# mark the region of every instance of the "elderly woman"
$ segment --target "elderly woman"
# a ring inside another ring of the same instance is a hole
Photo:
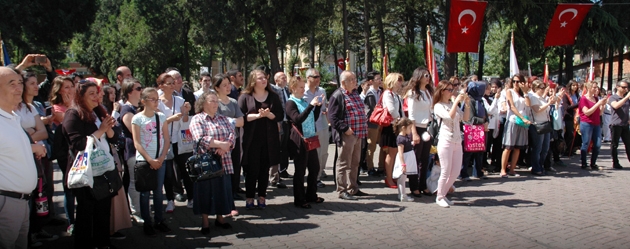
[[[291,129],[289,149],[294,159],[295,173],[293,178],[294,192],[294,206],[302,208],[311,208],[309,202],[317,203],[321,203],[325,200],[317,196],[317,176],[319,169],[319,163],[317,150],[307,150],[302,138],[308,138],[316,136],[315,131],[315,122],[319,116],[323,95],[316,97],[309,103],[304,100],[305,82],[298,76],[292,78],[289,82],[289,88],[292,94],[286,104],[286,111],[288,119],[294,128]],[[307,180],[307,187],[305,192],[304,185],[304,177],[307,167],[309,172]]]
[[[71,108],[67,112],[62,123],[62,133],[68,142],[70,150],[75,154],[84,149],[86,145],[88,136],[93,136],[101,140],[107,139],[109,143],[117,143],[118,137],[112,128],[115,126],[115,120],[107,114],[105,109],[100,104],[100,100],[98,90],[96,84],[89,82],[79,86]],[[111,197],[100,200],[95,200],[89,187],[72,189],[77,201],[76,218],[74,229],[74,244],[76,248],[108,248],[110,245],[110,225]],[[66,170],[71,168],[73,162],[69,161]]]
[[[263,209],[266,207],[266,192],[269,181],[269,169],[271,165],[275,165],[279,163],[279,159],[276,148],[280,148],[279,133],[277,123],[283,120],[284,113],[279,97],[273,90],[268,83],[267,78],[264,72],[260,70],[253,70],[249,76],[248,84],[239,98],[238,103],[241,110],[245,114],[245,119],[243,139],[243,157],[241,163],[246,172],[246,209],[253,209],[257,207]],[[258,199],[257,205],[254,205],[254,198],[257,191]]]
[[[206,235],[210,233],[209,226],[208,215],[216,215],[215,226],[221,227],[225,229],[231,228],[230,224],[224,221],[223,216],[231,213],[233,209],[233,201],[231,187],[231,174],[233,174],[233,168],[231,156],[231,151],[234,145],[235,139],[234,127],[226,116],[218,114],[219,100],[217,94],[211,91],[202,94],[195,104],[196,115],[191,118],[190,129],[193,139],[199,143],[199,150],[194,153],[210,153],[219,155],[224,172],[224,176],[203,181],[198,181],[194,183],[194,197],[193,208],[194,214],[202,214],[202,224],[201,233]]]
[[[402,102],[400,97],[397,93],[401,89],[404,78],[400,73],[391,73],[385,79],[383,85],[384,90],[381,97],[383,108],[390,114],[393,119],[392,124],[389,125],[382,128],[380,140],[380,146],[385,149],[387,149],[387,154],[385,158],[386,177],[385,182],[386,186],[396,189],[398,185],[393,181],[392,176],[393,167],[397,150],[396,137],[398,136],[394,133],[393,124],[400,118],[405,116],[402,109]]]
[[[228,119],[235,125],[235,142],[234,147],[231,153],[234,171],[231,177],[232,188],[232,195],[235,200],[244,200],[242,196],[238,195],[239,191],[244,191],[240,188],[241,162],[240,135],[239,128],[243,126],[244,122],[243,114],[236,100],[228,96],[231,91],[231,85],[227,75],[217,74],[212,78],[212,89],[214,89],[219,99],[219,106],[218,113],[229,118]],[[238,215],[238,211],[233,210],[232,215]]]

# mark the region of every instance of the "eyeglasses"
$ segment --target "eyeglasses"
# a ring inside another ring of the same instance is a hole
[[[138,91],[142,91],[143,88],[141,87],[137,87],[132,90]]]
[[[144,100],[146,100],[147,101],[152,102],[156,102],[160,99],[148,98]]]
[[[171,86],[169,85],[174,85],[174,82],[166,82],[161,85]]]
[[[209,103],[216,104],[219,102],[216,100],[208,100],[207,102]]]
[[[443,89],[443,91],[447,91],[452,93],[454,90],[453,88],[445,88],[447,89]]]
[[[316,75],[314,76],[308,76],[315,79],[321,78],[320,77],[322,76]]]
[[[627,86],[619,86],[620,88],[627,89],[629,87]]]
[[[458,83],[456,84],[451,84],[455,87],[458,87],[462,84]]]

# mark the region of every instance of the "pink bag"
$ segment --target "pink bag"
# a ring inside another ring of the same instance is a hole
[[[486,152],[485,143],[485,133],[483,124],[476,125],[468,124],[464,124],[464,152]]]

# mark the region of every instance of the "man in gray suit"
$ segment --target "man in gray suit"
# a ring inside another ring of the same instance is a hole
[[[291,178],[287,171],[289,161],[287,147],[288,138],[290,133],[290,126],[287,121],[286,114],[282,122],[278,122],[281,146],[279,151],[280,159],[280,164],[278,165],[271,166],[270,171],[270,177],[269,181],[271,185],[280,188],[286,188],[286,185],[280,181],[280,177],[285,178]],[[287,85],[287,78],[284,72],[279,72],[274,75],[275,86],[273,83],[271,86],[279,97],[281,101],[283,110],[285,110],[285,105],[290,95]]]

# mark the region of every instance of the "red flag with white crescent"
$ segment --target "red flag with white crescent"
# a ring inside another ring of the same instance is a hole
[[[337,66],[341,69],[339,70],[344,70],[345,66],[344,60],[345,59],[341,58],[337,60]]]
[[[450,16],[447,43],[447,52],[451,53],[458,52],[472,52],[477,53],[479,48],[479,43],[487,2],[479,1],[452,1],[450,11]]]
[[[558,4],[554,15],[551,21],[543,47],[567,45],[572,45],[575,43],[575,39],[584,19],[593,5],[594,4]]]
[[[545,64],[544,72],[543,81],[544,83],[548,83],[549,72],[547,60],[546,59]]]

